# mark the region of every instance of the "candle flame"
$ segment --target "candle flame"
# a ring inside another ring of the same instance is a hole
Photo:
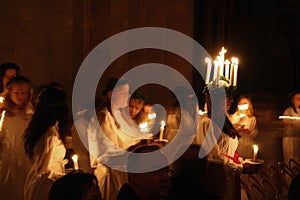
[[[141,123],[139,125],[141,133],[142,132],[147,132],[148,130],[148,123],[146,122]]]
[[[205,59],[205,62],[210,64],[211,62],[211,58],[210,60],[207,56]]]
[[[78,162],[78,155],[74,154],[72,157],[73,162]]]
[[[246,110],[250,107],[249,106],[248,104],[240,104],[242,105],[238,105],[238,109],[241,110]]]
[[[207,113],[207,111],[205,111],[199,110],[198,113],[199,115],[203,115]]]
[[[256,144],[254,145],[253,146],[254,152],[256,152],[257,154],[258,150],[258,146]]]
[[[156,118],[156,113],[150,113],[152,114],[148,114],[148,119],[151,120]]]
[[[161,121],[161,129],[164,129],[165,123],[165,121]]]
[[[219,53],[220,55],[224,55],[227,51],[223,46],[221,50]]]
[[[4,98],[3,96],[0,96],[0,103],[3,103],[5,99]]]

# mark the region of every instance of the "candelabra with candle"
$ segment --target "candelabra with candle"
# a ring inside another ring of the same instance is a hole
[[[222,76],[225,80],[228,80],[229,87],[236,87],[237,85],[238,65],[239,63],[238,58],[234,57],[231,58],[231,63],[227,58],[225,61],[225,54],[227,51],[223,46],[222,48],[215,60],[212,62],[211,59],[207,57],[206,56],[205,61],[207,64],[207,70],[206,74],[205,83],[206,85],[210,83],[210,78],[212,69],[213,69],[213,80],[211,81],[215,81],[215,84],[218,85],[220,84],[220,80]],[[214,67],[212,68],[212,63],[214,64]]]

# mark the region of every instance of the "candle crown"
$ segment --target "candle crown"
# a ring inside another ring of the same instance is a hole
[[[207,68],[206,79],[205,81],[206,85],[211,85],[215,84],[217,86],[224,87],[231,87],[229,86],[237,87],[237,83],[238,67],[239,61],[237,57],[232,57],[230,63],[230,60],[225,58],[225,54],[228,50],[223,47],[219,53],[216,57],[216,59],[212,61],[207,57],[206,56],[205,61],[207,64]],[[211,74],[211,71],[213,71],[213,79],[214,80],[210,81]],[[227,81],[226,82],[225,84],[222,80],[223,80]],[[212,64],[214,65],[212,68]]]

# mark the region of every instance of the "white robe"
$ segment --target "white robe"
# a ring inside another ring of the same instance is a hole
[[[25,153],[23,142],[23,134],[31,118],[32,113],[26,114],[24,110],[19,111],[21,112],[15,112],[12,116],[7,110],[3,123],[2,131],[0,133],[0,194],[8,200],[23,199],[23,189],[25,180],[30,166],[30,162]]]
[[[47,199],[51,186],[56,179],[64,175],[64,159],[66,151],[65,147],[63,143],[59,138],[58,131],[58,123],[56,125],[50,128],[47,133],[43,135],[37,143],[34,149],[34,161],[28,174],[26,180],[24,187],[24,200],[36,200]]]
[[[288,160],[292,158],[299,162],[300,162],[300,120],[286,119],[283,120],[285,127],[283,135],[283,146],[282,144],[283,149],[283,153],[284,161],[288,164]],[[300,108],[297,108],[297,113],[291,108],[293,107],[289,107],[284,111],[283,115],[285,116],[289,116],[300,117]]]

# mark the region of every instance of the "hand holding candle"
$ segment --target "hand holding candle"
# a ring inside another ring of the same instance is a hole
[[[72,157],[73,162],[74,166],[74,170],[79,170],[78,159],[78,157],[75,153]]]
[[[258,147],[257,145],[253,145],[253,153],[254,151],[253,157],[253,161],[256,162],[257,161]]]

